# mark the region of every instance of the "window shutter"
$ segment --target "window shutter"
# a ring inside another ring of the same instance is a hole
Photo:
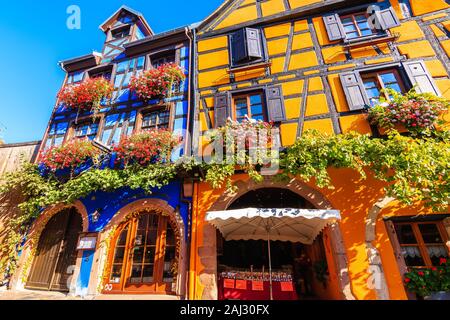
[[[227,120],[231,115],[231,111],[230,104],[231,102],[230,95],[227,91],[226,93],[220,93],[215,96],[214,114],[215,122],[215,128],[217,128],[225,126],[227,122]]]
[[[374,11],[376,23],[377,21],[376,29],[380,29],[385,30],[395,27],[400,26],[400,22],[395,11],[392,6],[389,7],[385,9],[378,10]]]
[[[436,85],[432,77],[428,71],[424,62],[425,61],[411,61],[403,62],[403,66],[407,75],[408,75],[410,81],[413,86],[416,86],[416,90],[420,93],[431,93],[437,96],[441,96],[440,90]]]
[[[231,42],[232,58],[233,64],[238,63],[242,61],[246,58],[247,54],[246,49],[246,42],[245,38],[244,29],[243,29],[236,32],[231,35]]]
[[[262,54],[262,48],[261,41],[260,30],[251,28],[246,28],[245,31],[246,32],[247,46],[248,58],[255,59],[260,59],[263,57]]]
[[[344,91],[348,104],[350,110],[360,110],[364,108],[369,105],[369,100],[364,87],[360,74],[357,72],[351,72],[345,73],[340,75],[340,78]]]
[[[328,35],[328,37],[330,41],[341,40],[346,38],[344,29],[339,16],[338,14],[330,14],[332,15],[327,15],[323,17],[323,19]]]
[[[271,86],[266,89],[268,112],[269,121],[278,122],[286,120],[285,112],[284,99],[281,85]]]

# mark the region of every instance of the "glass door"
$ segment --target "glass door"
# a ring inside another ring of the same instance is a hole
[[[175,280],[174,274],[177,267],[176,263],[177,247],[176,235],[173,228],[169,222],[167,217],[153,213],[145,213],[134,218],[124,225],[117,231],[116,238],[111,242],[115,245],[110,251],[109,277],[104,289],[104,293],[171,293],[172,289],[172,284]]]

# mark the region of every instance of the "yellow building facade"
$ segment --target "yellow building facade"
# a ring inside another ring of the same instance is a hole
[[[279,127],[282,146],[291,146],[306,130],[315,129],[330,134],[340,134],[352,131],[379,136],[384,134],[368,122],[365,107],[372,104],[384,87],[394,87],[404,92],[415,86],[423,92],[430,92],[450,99],[450,6],[446,0],[373,1],[311,0],[228,0],[200,25],[196,37],[196,89],[195,132],[199,135],[223,124],[226,118],[239,119],[243,108],[257,118],[272,121]],[[234,176],[233,181],[240,191],[232,195],[213,189],[206,183],[196,183],[194,189],[189,281],[189,299],[219,299],[222,285],[219,281],[223,256],[224,241],[214,227],[206,221],[207,212],[227,210],[251,191],[255,197],[265,197],[264,189],[287,198],[296,195],[307,203],[308,208],[340,210],[341,221],[325,228],[314,244],[303,248],[314,264],[323,258],[328,266],[327,284],[323,286],[314,277],[309,285],[317,299],[411,299],[404,287],[402,277],[415,254],[421,254],[424,266],[434,259],[434,254],[426,242],[424,228],[440,236],[440,244],[449,240],[450,224],[447,214],[433,212],[420,204],[406,208],[385,196],[384,185],[374,178],[363,179],[353,170],[330,169],[335,190],[319,189],[314,184],[296,180],[283,184],[268,177],[260,184],[254,183],[244,174]],[[416,235],[422,244],[407,251],[399,232]],[[196,136],[200,152],[207,142]],[[425,214],[423,220],[412,220],[419,214]],[[437,249],[443,256],[447,247]]]

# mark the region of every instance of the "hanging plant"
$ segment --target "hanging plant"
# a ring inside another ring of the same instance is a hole
[[[404,95],[392,89],[382,90],[391,97],[389,100],[381,98],[380,103],[369,110],[368,118],[371,123],[385,129],[391,129],[398,125],[403,126],[411,132],[416,134],[420,134],[427,130],[431,130],[435,129],[436,125],[442,124],[443,120],[440,118],[443,113],[447,111],[450,104],[448,100],[443,99],[427,93],[424,94],[418,93],[413,89]]]
[[[173,149],[180,141],[180,138],[175,136],[170,132],[166,130],[160,130],[156,129],[132,135],[132,136],[122,139],[118,145],[114,147],[114,150],[117,154],[117,161],[122,162],[126,165],[131,164],[147,165],[153,163],[169,160]]]
[[[101,102],[105,99],[111,98],[114,88],[108,79],[101,78],[92,78],[78,84],[65,85],[58,94],[58,98],[69,110],[88,111],[93,110],[95,113],[99,111]]]
[[[130,83],[130,89],[135,92],[140,99],[147,101],[156,98],[171,98],[175,86],[179,86],[180,84],[186,77],[181,67],[174,63],[170,63],[168,64],[164,64],[156,68],[147,70],[131,78]]]
[[[59,170],[70,169],[72,173],[74,169],[82,165],[91,159],[95,161],[100,154],[100,150],[97,148],[88,140],[75,139],[61,146],[52,147],[42,152],[40,156],[40,163],[46,167],[53,171]]]

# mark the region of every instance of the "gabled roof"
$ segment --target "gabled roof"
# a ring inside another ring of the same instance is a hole
[[[58,65],[62,67],[63,70],[67,72],[71,72],[76,71],[80,69],[93,67],[98,65],[99,64],[102,57],[102,54],[94,51],[92,53],[78,57],[65,60],[58,62]]]
[[[126,11],[138,17],[142,24],[152,36],[154,33],[153,31],[145,19],[142,13],[131,8],[125,5],[122,5],[118,10],[103,23],[100,25],[100,29],[104,32],[106,31],[113,21],[117,19],[122,11]]]

